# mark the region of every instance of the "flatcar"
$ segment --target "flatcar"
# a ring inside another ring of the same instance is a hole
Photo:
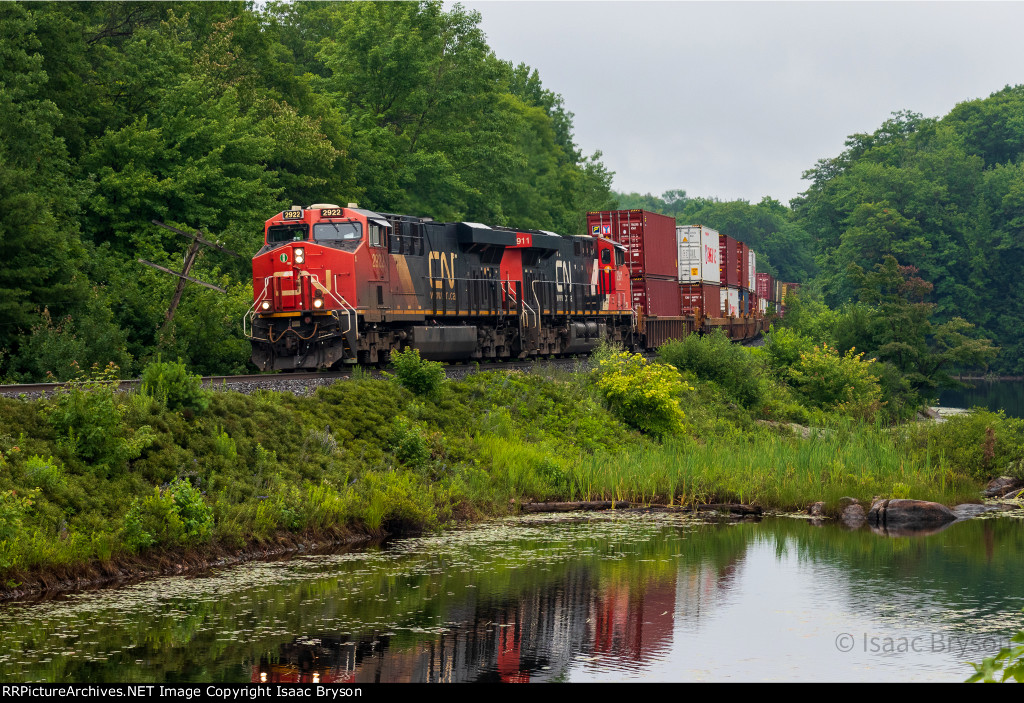
[[[253,303],[244,318],[245,333],[252,343],[252,362],[262,370],[324,369],[341,364],[387,364],[392,352],[409,347],[418,349],[422,357],[436,360],[507,359],[586,353],[604,341],[632,348],[640,344],[624,247],[610,238],[585,236],[564,237],[548,231],[491,226],[472,222],[437,222],[427,218],[376,212],[354,205],[315,204],[279,212],[265,222],[264,245],[253,258]]]

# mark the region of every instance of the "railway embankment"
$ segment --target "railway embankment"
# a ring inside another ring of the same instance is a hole
[[[602,502],[683,510],[716,504],[751,506],[752,510],[801,511],[818,502],[821,515],[839,517],[851,497],[867,507],[876,499],[918,499],[950,506],[977,501],[988,478],[1021,471],[1024,447],[1023,423],[987,412],[942,422],[890,426],[871,413],[879,399],[871,392],[830,405],[778,380],[760,351],[697,337],[663,349],[660,361],[606,350],[587,367],[481,372],[446,380],[443,369],[411,353],[397,356],[391,378],[356,377],[304,393],[259,389],[248,392],[206,388],[177,364],[153,364],[134,392],[117,392],[116,370],[90,377],[43,399],[0,398],[0,590],[6,594],[190,570],[382,535],[434,530],[517,512],[530,503]],[[821,429],[805,436],[788,431],[788,422]],[[855,385],[860,370],[847,358]]]

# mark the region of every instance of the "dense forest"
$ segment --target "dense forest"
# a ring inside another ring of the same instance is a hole
[[[439,3],[267,3],[40,2],[0,4],[0,322],[0,379],[69,378],[80,368],[113,361],[129,376],[155,357],[181,358],[200,373],[242,371],[248,363],[248,345],[241,333],[241,317],[251,301],[249,258],[262,243],[262,224],[268,216],[293,204],[352,201],[377,210],[582,233],[584,211],[612,205],[610,179],[597,154],[584,156],[573,141],[572,115],[529,66],[502,61],[489,49],[475,13]],[[164,330],[164,316],[177,280],[137,263],[139,257],[179,271],[188,241],[150,223],[155,219],[190,231],[198,229],[244,257],[236,260],[211,249],[202,252],[192,275],[225,288],[227,295],[190,285],[172,324]]]
[[[897,112],[872,134],[854,134],[846,140],[846,150],[834,158],[822,160],[804,174],[809,188],[786,207],[767,197],[756,203],[687,197],[684,191],[672,190],[659,197],[634,193],[617,195],[622,206],[647,208],[676,216],[680,222],[707,224],[750,244],[761,256],[760,267],[788,281],[810,283],[809,295],[819,294],[831,308],[867,299],[861,283],[866,272],[881,272],[890,256],[906,275],[905,298],[927,306],[938,325],[963,317],[1001,349],[988,368],[999,373],[1024,374],[1024,170],[1024,85],[1005,88],[987,98],[962,102],[943,118],[926,118],[910,112]]]

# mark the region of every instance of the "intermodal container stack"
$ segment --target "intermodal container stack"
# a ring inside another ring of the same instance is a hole
[[[626,247],[626,263],[632,277],[647,276],[675,279],[678,273],[678,266],[676,246],[676,227],[674,218],[642,210],[618,210],[614,211],[588,212],[587,217],[588,231],[594,236],[601,236],[612,240]]]
[[[691,329],[723,329],[735,339],[762,330],[764,316],[782,310],[782,296],[793,290],[766,273],[757,272],[757,255],[747,244],[702,225],[675,226],[673,218],[642,210],[618,210],[587,213],[588,232],[608,238],[626,247],[626,261],[630,271],[634,307],[639,313],[656,318],[683,317]],[[658,325],[676,321],[660,320]]]
[[[737,259],[737,245],[740,242],[727,235],[720,235],[720,280],[722,286],[729,286],[738,288],[740,284],[740,270]]]
[[[721,317],[720,288],[721,274],[720,270],[719,233],[711,228],[699,225],[676,226],[679,270],[679,290],[682,314],[700,317]]]
[[[592,212],[587,213],[588,231],[594,236],[601,236],[612,240],[626,247],[626,264],[630,271],[633,306],[645,315],[676,317],[682,315],[680,297],[678,293],[678,278],[679,270],[675,220],[671,217],[638,209]]]

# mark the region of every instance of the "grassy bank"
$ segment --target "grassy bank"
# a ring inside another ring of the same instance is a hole
[[[982,481],[1024,455],[1021,425],[989,413],[926,428],[892,429],[810,404],[766,375],[736,376],[745,393],[737,393],[729,380],[700,375],[680,360],[676,366],[647,364],[628,355],[605,353],[598,370],[569,373],[484,372],[459,381],[444,381],[435,368],[414,358],[400,359],[395,380],[354,379],[318,389],[310,398],[272,392],[203,391],[177,364],[156,364],[148,370],[142,392],[119,394],[102,372],[49,400],[0,400],[0,586],[10,587],[42,571],[176,555],[181,558],[278,542],[285,535],[315,538],[433,529],[514,511],[516,502],[607,498],[652,503],[746,502],[783,510],[801,509],[820,499],[835,507],[840,497],[915,497],[951,504],[976,498]],[[763,419],[807,421],[820,427],[808,440],[756,422]]]

